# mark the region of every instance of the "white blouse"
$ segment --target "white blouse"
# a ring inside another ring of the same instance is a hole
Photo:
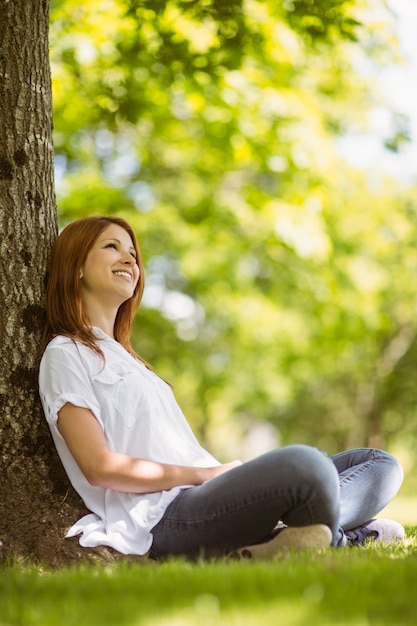
[[[142,555],[148,552],[152,543],[151,529],[159,522],[167,507],[185,485],[164,491],[142,494],[121,492],[91,485],[80,470],[59,432],[57,425],[59,410],[68,402],[76,406],[90,409],[103,429],[110,450],[138,458],[169,464],[206,467],[218,465],[218,461],[199,444],[179,407],[169,386],[161,379],[128,353],[122,346],[99,329],[95,328],[106,363],[88,347],[62,336],[56,337],[49,343],[41,361],[39,377],[40,394],[44,410],[57,450],[70,481],[92,514],[84,516],[67,532],[67,537],[81,534],[80,545],[87,547],[107,545],[122,553]]]

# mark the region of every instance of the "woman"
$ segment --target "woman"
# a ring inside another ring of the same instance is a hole
[[[370,537],[384,541],[403,538],[404,531],[398,523],[372,519],[396,494],[404,477],[400,466],[392,456],[379,450],[363,449],[350,451],[330,458],[310,446],[294,445],[275,450],[243,464],[238,461],[222,464],[199,445],[177,404],[171,390],[133,350],[130,344],[131,325],[143,292],[145,273],[135,233],[125,220],[111,217],[91,217],[69,224],[58,237],[52,251],[47,292],[47,318],[39,380],[42,403],[59,455],[71,482],[91,512],[72,527],[67,536],[81,535],[82,546],[108,545],[125,554],[149,555],[150,559],[178,555],[193,559],[233,554],[267,559],[283,548],[320,548],[359,543]]]

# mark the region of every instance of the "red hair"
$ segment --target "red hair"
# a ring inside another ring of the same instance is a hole
[[[135,249],[140,275],[132,297],[120,306],[115,320],[114,337],[129,353],[143,361],[132,348],[130,340],[134,317],[140,303],[144,288],[144,271],[142,258],[135,233],[131,226],[122,218],[107,216],[94,216],[75,221],[64,228],[57,238],[52,249],[49,265],[49,272],[46,293],[46,323],[43,336],[43,351],[52,338],[58,335],[63,335],[86,345],[101,356],[103,356],[96,337],[84,309],[81,295],[80,272],[89,252],[100,235],[109,225],[115,224],[123,228],[130,236]]]

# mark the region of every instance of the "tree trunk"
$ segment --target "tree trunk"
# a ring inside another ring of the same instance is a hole
[[[0,0],[0,332],[0,562],[6,558],[37,560],[52,563],[70,561],[81,552],[77,544],[64,541],[65,527],[75,520],[80,508],[80,502],[71,491],[53,446],[42,412],[37,390],[37,366],[39,343],[44,316],[42,306],[46,268],[49,252],[57,232],[53,171],[52,106],[48,46],[49,0]]]

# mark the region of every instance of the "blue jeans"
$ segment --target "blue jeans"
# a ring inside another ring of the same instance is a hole
[[[377,449],[361,448],[346,451],[331,457],[339,475],[340,489],[340,506],[338,538],[336,545],[343,546],[347,543],[343,531],[355,528],[374,517],[390,502],[397,493],[403,481],[403,471],[398,461],[388,453]]]
[[[360,525],[375,516],[396,494],[402,482],[403,472],[397,461],[388,453],[373,449],[355,449],[330,458],[315,448],[304,445],[291,445],[271,451],[200,485],[184,489],[168,507],[162,519],[152,530],[153,542],[149,557],[156,559],[168,556],[182,556],[193,559],[220,556],[243,546],[267,541],[274,536],[276,525],[280,521],[289,526],[302,526],[320,523],[327,525],[332,531],[334,547],[346,545],[344,531]]]

